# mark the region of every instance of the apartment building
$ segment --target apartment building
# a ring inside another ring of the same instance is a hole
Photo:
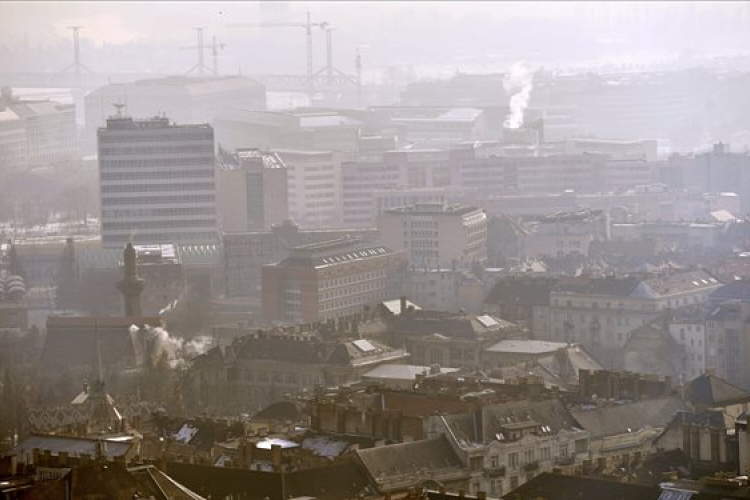
[[[302,227],[313,228],[341,227],[341,162],[343,158],[341,154],[329,151],[275,150],[287,168],[288,186],[289,217]]]
[[[554,468],[569,470],[581,465],[589,456],[589,431],[580,428],[578,423],[558,399],[538,401],[525,400],[486,406],[472,412],[431,417],[426,424],[428,435],[445,434],[459,452],[470,473],[470,493],[485,491],[489,497],[499,498],[543,472],[550,472]]]
[[[398,297],[401,285],[401,278],[406,268],[406,258],[403,252],[395,251],[381,244],[369,243],[356,239],[343,238],[294,248],[289,257],[277,263],[264,266],[262,270],[262,295],[263,313],[266,320],[295,323],[334,319],[362,312],[367,307],[374,309],[379,302]]]
[[[257,149],[243,149],[232,155],[222,155],[221,165],[217,172],[218,205],[220,217],[220,225],[223,232],[269,231],[274,224],[279,224],[288,219],[288,175],[286,166],[277,153],[261,151]]]
[[[366,227],[374,224],[377,213],[375,196],[374,191],[398,188],[407,185],[406,172],[402,165],[385,162],[381,160],[375,161],[344,162],[341,167],[342,187],[342,209],[343,225],[347,227]]]
[[[175,125],[166,117],[138,120],[120,114],[107,120],[107,126],[98,130],[98,142],[102,223],[102,244],[106,247],[120,247],[129,241],[140,243],[214,243],[217,239],[216,188],[213,129],[208,125]]]
[[[481,209],[471,206],[440,204],[418,204],[385,211],[378,218],[378,224],[384,244],[391,248],[407,252],[410,266],[426,268],[446,267],[469,268],[473,264],[487,261],[487,216]]]
[[[610,240],[609,215],[601,210],[583,210],[574,212],[563,212],[543,217],[532,224],[532,230],[522,238],[526,258],[549,257],[567,257],[572,255],[585,256],[589,255],[589,248],[594,241],[605,241]]]
[[[535,331],[539,337],[559,341],[570,341],[582,344],[605,362],[619,360],[623,349],[630,337],[632,331],[655,320],[667,311],[680,308],[700,308],[707,303],[711,294],[722,285],[713,276],[702,270],[686,270],[657,275],[593,278],[584,277],[558,284],[550,293],[550,332]]]
[[[274,333],[237,330],[236,339],[226,349],[216,348],[195,359],[195,392],[205,404],[226,404],[235,410],[260,409],[287,396],[294,395],[312,394],[317,387],[330,388],[358,382],[363,374],[382,364],[403,362],[409,355],[404,349],[391,348],[374,340],[324,340],[316,331]]]
[[[269,231],[226,233],[222,236],[223,242],[225,278],[226,288],[225,293],[227,297],[253,297],[260,298],[261,278],[261,270],[263,266],[287,258],[295,247],[343,238],[358,238],[364,241],[374,241],[380,236],[376,228],[326,229],[302,229],[289,219],[281,223],[273,225]]]
[[[0,98],[0,165],[2,165],[0,171],[5,172],[17,171],[26,167],[27,163],[26,154],[26,139],[24,123],[20,117],[15,113],[5,104],[3,99]]]

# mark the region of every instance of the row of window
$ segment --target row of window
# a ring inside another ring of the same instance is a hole
[[[176,196],[160,196],[156,197],[152,196],[120,197],[115,198],[111,197],[102,197],[102,206],[129,205],[135,205],[139,206],[146,205],[161,205],[184,204],[207,203],[215,203],[215,195],[178,195]]]
[[[203,182],[201,183],[160,184],[115,185],[109,186],[102,186],[101,193],[126,193],[157,192],[180,191],[200,191],[215,190],[215,182]]]
[[[104,222],[102,225],[102,231],[130,230],[143,229],[169,229],[179,227],[203,228],[207,229],[215,227],[215,219],[180,220],[162,220],[156,221],[126,222]],[[165,237],[167,238],[171,235],[165,234]]]
[[[215,207],[177,207],[175,208],[139,208],[116,210],[103,210],[102,215],[103,218],[122,218],[145,217],[183,216],[190,215],[215,215]]]
[[[143,180],[153,179],[164,180],[190,178],[214,178],[215,174],[214,170],[208,170],[203,169],[199,170],[188,170],[166,171],[134,172],[114,173],[102,172],[99,177],[103,181],[120,181]]]
[[[160,158],[140,159],[135,158],[131,159],[112,159],[104,158],[100,159],[99,163],[101,170],[123,168],[149,168],[172,167],[183,167],[201,165],[214,166],[214,158],[212,154],[207,156],[173,157]]]

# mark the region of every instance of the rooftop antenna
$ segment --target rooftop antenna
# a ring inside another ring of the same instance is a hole
[[[66,29],[72,30],[73,36],[73,44],[74,62],[62,70],[61,73],[66,73],[72,69],[76,75],[76,79],[80,78],[81,69],[83,69],[90,73],[94,73],[80,61],[80,40],[79,31],[84,27],[80,26],[71,26]]]
[[[118,118],[123,118],[123,113],[122,111],[124,107],[125,109],[125,104],[121,103],[116,103],[112,105],[117,109],[116,116]]]

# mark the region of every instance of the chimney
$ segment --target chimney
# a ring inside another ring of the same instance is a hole
[[[40,457],[41,453],[39,448],[33,448],[32,453],[33,461],[34,465],[40,465]]]
[[[465,499],[465,490],[461,489],[459,489],[458,495],[459,499]]]
[[[402,315],[406,312],[407,306],[407,297],[402,295],[401,297],[400,295],[400,314],[402,314]]]
[[[273,444],[271,447],[273,465],[275,471],[280,471],[282,466],[282,461],[283,453],[282,446]]]
[[[487,493],[484,491],[478,491],[476,495],[477,500],[486,500],[487,498]]]

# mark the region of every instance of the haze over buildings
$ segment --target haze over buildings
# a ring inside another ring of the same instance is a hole
[[[22,500],[118,498],[185,499],[431,500],[748,499],[750,367],[750,13],[747,2],[290,2],[4,3],[0,7],[0,241],[0,497]]]

